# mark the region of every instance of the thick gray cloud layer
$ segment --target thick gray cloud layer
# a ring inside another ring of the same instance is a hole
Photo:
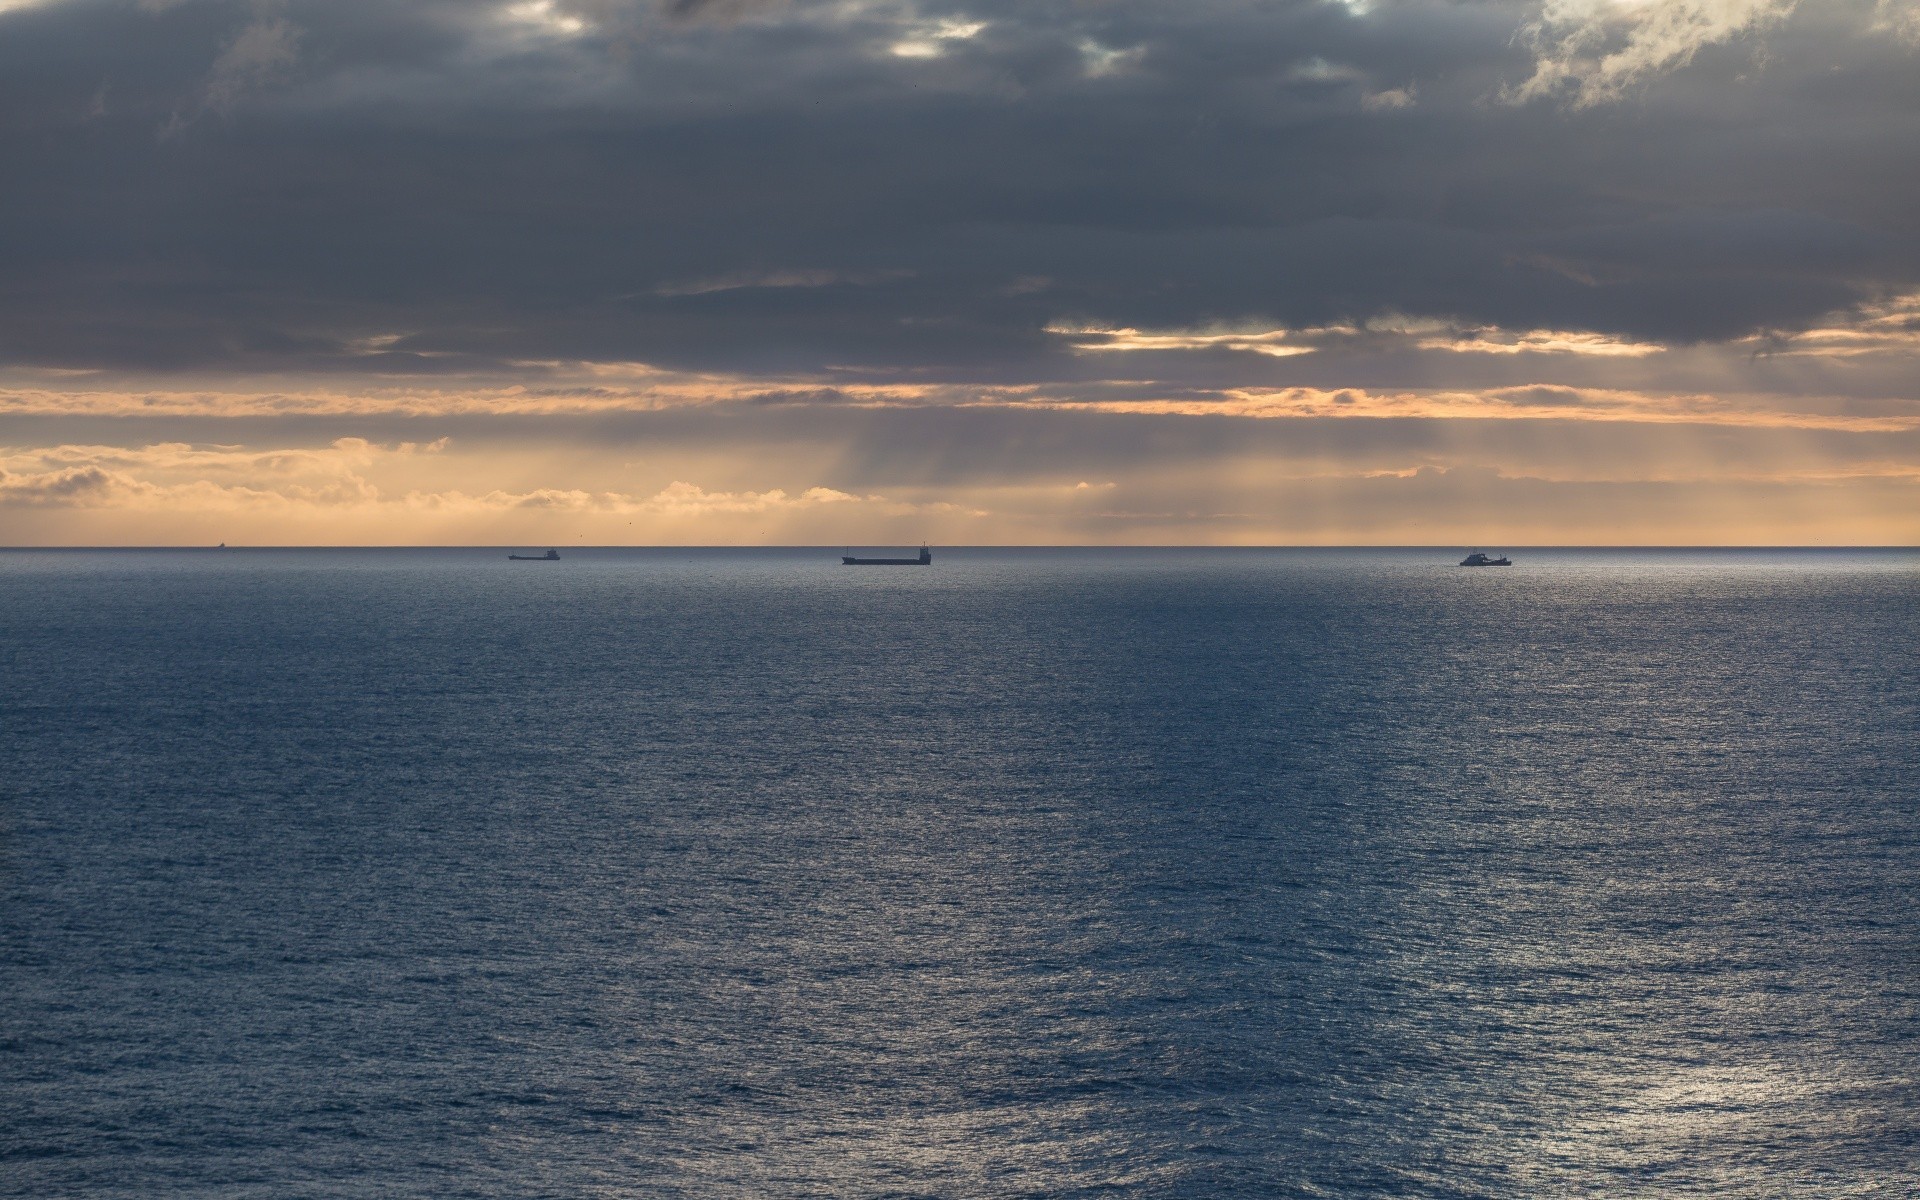
[[[1013,381],[1062,377],[1076,369],[1060,328],[1315,327],[1402,313],[1471,325],[1590,331],[1671,344],[1801,328],[1836,309],[1920,286],[1920,73],[1900,4],[1768,3],[1674,51],[1658,29],[1579,22],[1580,5],[1415,0],[1359,6],[1290,0],[978,0],[968,3],[537,0],[478,5],[441,0],[53,0],[0,14],[0,361],[29,366],[268,371],[482,372],[515,360],[612,360],[750,373],[841,370],[866,379]],[[1262,365],[1277,384],[1325,367],[1281,358]]]

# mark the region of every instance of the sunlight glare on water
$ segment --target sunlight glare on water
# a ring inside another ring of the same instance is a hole
[[[940,551],[931,568],[843,568],[824,551],[571,551],[551,565],[479,550],[0,553],[5,1035],[4,1195],[1073,1196],[1854,1196],[1920,1189],[1920,915],[1920,556],[1910,552],[1532,551],[1485,572],[1428,551]]]

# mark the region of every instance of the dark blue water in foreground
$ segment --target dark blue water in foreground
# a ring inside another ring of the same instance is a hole
[[[1906,552],[1541,552],[1506,570],[1458,570],[1455,552],[943,552],[933,568],[842,568],[823,552],[572,551],[560,564],[509,563],[490,550],[0,553],[0,1193],[10,1196],[992,1197],[997,1196],[1910,1196],[1920,1184],[1920,554]]]

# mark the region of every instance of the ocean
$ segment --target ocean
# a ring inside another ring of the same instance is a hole
[[[24,1197],[1906,1197],[1920,1192],[1920,551],[1515,550],[1511,569],[1460,570],[1458,550],[938,550],[932,567],[840,567],[837,550],[564,550],[560,563],[507,563],[504,550],[4,551],[0,573],[0,1195]]]

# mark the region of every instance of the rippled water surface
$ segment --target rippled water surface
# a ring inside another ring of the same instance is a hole
[[[822,551],[582,551],[534,565],[491,551],[0,552],[0,1195],[17,1196],[997,1197],[1912,1196],[1920,1186],[1920,556],[1911,552],[1521,552],[1510,570],[1459,570],[1456,552],[955,551],[928,568],[844,568]]]

